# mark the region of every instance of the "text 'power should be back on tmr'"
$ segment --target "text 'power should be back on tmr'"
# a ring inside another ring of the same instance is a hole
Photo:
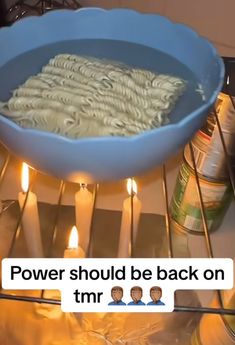
[[[169,312],[174,311],[174,290],[197,289],[231,289],[233,285],[233,261],[229,259],[131,259],[72,259],[62,258],[60,259],[2,259],[2,285],[4,289],[25,290],[38,290],[43,289],[53,299],[61,300],[61,309],[65,312]],[[157,301],[156,296],[162,295],[163,301]],[[114,300],[118,295],[121,299],[118,303]],[[57,290],[56,298],[54,292],[48,290]],[[137,294],[139,299],[135,301]]]
[[[132,265],[130,267],[130,280],[138,280],[142,279],[147,280],[154,278],[157,280],[199,280],[200,278],[198,271],[200,270],[189,265],[187,269],[172,269],[166,270],[160,266],[156,266],[155,270],[145,269],[141,271],[141,270]],[[99,270],[95,269],[88,270],[82,266],[79,265],[77,269],[74,268],[69,271],[69,279],[72,281],[77,280],[81,281],[86,280],[97,280],[101,279],[105,281],[110,280],[127,280],[126,267],[116,268],[112,266],[108,270],[102,269]],[[22,269],[21,266],[15,265],[11,267],[11,271],[10,276],[12,281],[19,276],[26,281],[31,279],[36,280],[63,280],[65,277],[65,269],[55,270],[57,269]],[[216,270],[206,269],[203,273],[203,278],[207,280],[225,280],[225,273],[223,269],[214,269]]]

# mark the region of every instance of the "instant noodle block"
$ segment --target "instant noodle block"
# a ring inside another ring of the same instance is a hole
[[[89,123],[91,135],[87,136],[84,130],[82,137],[65,137],[62,132],[54,133],[37,128],[26,128],[28,123],[20,121],[16,123],[10,118],[4,117],[2,108],[0,118],[0,140],[12,152],[35,168],[56,177],[75,182],[85,183],[119,179],[140,174],[162,163],[186,143],[201,126],[214,102],[223,84],[224,70],[222,61],[211,44],[188,27],[170,22],[167,18],[152,14],[143,14],[127,9],[106,10],[95,8],[87,8],[77,11],[62,10],[50,12],[40,17],[30,17],[17,22],[12,27],[0,29],[0,44],[1,48],[0,63],[0,101],[4,104],[11,99],[14,90],[18,90],[30,77],[38,75],[51,59],[60,54],[70,54],[110,61],[126,65],[134,71],[145,70],[152,80],[151,76],[165,75],[185,81],[185,87],[174,105],[170,107],[166,119],[156,126],[145,127],[140,131],[132,131],[132,101],[136,98],[134,128],[143,128],[139,119],[149,120],[148,116],[154,116],[145,99],[145,93],[135,98],[135,88],[127,81],[133,95],[129,102],[123,96],[123,102],[128,109],[124,124],[130,133],[126,136],[122,136],[122,131],[110,131],[106,128],[103,136],[98,136]],[[100,94],[97,102],[99,111],[93,116],[102,116],[104,105],[110,123],[117,123],[117,111],[112,111],[112,103],[107,96],[104,103]],[[80,93],[79,86],[74,84],[73,96]],[[27,90],[27,97],[32,94],[35,102],[36,93]],[[26,112],[24,106],[19,110],[24,118]],[[165,80],[163,88],[171,85],[170,80]],[[116,97],[117,86],[112,91],[112,97]],[[139,73],[134,75],[137,85],[139,81]],[[37,107],[33,111],[33,117],[37,117]],[[122,97],[120,93],[117,100],[122,102]],[[161,113],[165,107],[161,101]],[[122,104],[117,104],[118,109],[122,109]],[[72,97],[67,94],[66,102]],[[57,117],[55,108],[52,116]],[[61,107],[58,116],[64,111]],[[159,104],[156,98],[155,104]]]
[[[112,63],[108,60],[83,57],[78,55],[61,54],[50,60],[48,64],[42,68],[42,72],[29,78],[26,82],[13,92],[13,97],[3,105],[3,114],[24,128],[34,128],[55,133],[74,139],[85,137],[110,136],[131,136],[169,123],[168,115],[175,106],[176,102],[185,90],[186,82],[182,79],[164,74],[155,74],[150,71],[130,67],[123,64]]]

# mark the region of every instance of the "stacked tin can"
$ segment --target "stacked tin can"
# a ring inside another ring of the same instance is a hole
[[[200,129],[192,140],[192,146],[196,168],[197,170],[202,197],[208,228],[211,232],[218,228],[229,205],[231,200],[231,187],[228,174],[225,156],[214,112],[211,111],[204,126]],[[195,173],[193,167],[193,162],[189,145],[186,145],[184,152],[184,159],[180,169],[170,207],[171,218],[175,229],[202,234],[204,230],[201,213],[200,200],[198,194]],[[218,97],[215,108],[220,124],[230,161],[235,171],[235,110],[230,98],[228,95],[221,93]]]

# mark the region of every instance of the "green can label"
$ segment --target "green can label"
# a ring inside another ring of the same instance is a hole
[[[197,190],[195,175],[193,171],[186,162],[183,162],[178,175],[176,184],[170,207],[171,217],[180,225],[189,230],[199,232],[203,232],[203,225],[201,213],[200,201]],[[202,194],[203,202],[205,209],[205,213],[209,230],[215,229],[220,224],[229,204],[231,197],[231,188],[229,182],[213,181],[203,178],[199,178],[199,181]]]
[[[192,140],[192,146],[194,154],[194,157],[198,173],[204,176],[218,180],[222,180],[229,177],[227,169],[226,160],[220,136],[219,130],[214,112],[210,112],[204,125],[195,135]],[[230,156],[230,159],[233,170],[235,171],[235,110],[229,96],[225,94],[220,93],[215,104],[215,107],[220,124],[228,155]],[[192,169],[193,165],[189,145],[186,145],[184,152],[184,157]]]

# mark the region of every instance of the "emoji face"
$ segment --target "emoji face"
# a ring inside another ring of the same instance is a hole
[[[121,300],[123,296],[123,291],[121,287],[116,287],[112,288],[111,294],[112,298],[115,302],[121,301]]]
[[[131,297],[133,301],[137,303],[137,302],[141,300],[143,293],[142,294],[142,289],[139,287],[133,287],[131,290]]]
[[[161,289],[157,287],[152,287],[154,288],[151,288],[150,292],[150,296],[154,303],[155,302],[156,302],[161,299],[162,295],[162,293]]]

